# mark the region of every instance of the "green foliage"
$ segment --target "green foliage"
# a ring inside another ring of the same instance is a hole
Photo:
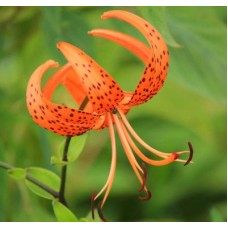
[[[211,217],[211,221],[214,222],[225,222],[223,216],[220,211],[215,208],[212,208],[210,212]]]
[[[16,167],[25,167],[36,166],[44,169],[28,168],[25,173],[40,180],[57,191],[59,187],[59,177],[54,173],[59,173],[59,166],[51,166],[50,161],[51,156],[55,156],[53,163],[60,163],[59,145],[63,138],[42,129],[34,123],[27,112],[25,94],[28,79],[34,70],[47,59],[52,59],[64,64],[65,60],[56,49],[56,42],[63,40],[72,43],[81,48],[101,64],[125,90],[133,91],[137,84],[144,68],[141,62],[122,47],[100,38],[87,36],[87,31],[96,28],[106,28],[121,31],[144,40],[138,33],[124,22],[113,19],[103,21],[99,18],[103,12],[114,8],[131,11],[145,18],[160,31],[168,43],[171,61],[168,77],[162,90],[149,102],[131,110],[127,116],[137,133],[149,144],[157,149],[167,151],[178,151],[187,148],[187,142],[191,141],[194,148],[194,163],[185,167],[178,163],[163,167],[148,167],[148,186],[153,196],[150,202],[137,201],[139,185],[128,162],[118,139],[117,140],[118,163],[113,187],[104,208],[103,212],[108,219],[117,221],[226,221],[227,211],[227,173],[227,135],[226,128],[227,114],[226,99],[227,58],[226,54],[227,46],[226,7],[0,7],[0,126],[0,160]],[[90,192],[98,192],[102,187],[108,175],[111,156],[111,148],[107,130],[94,131],[87,135],[73,138],[70,146],[71,154],[70,161],[77,160],[69,165],[66,187],[66,197],[72,212],[76,214],[80,221],[91,221],[90,204]],[[0,169],[1,192],[0,197],[0,221],[56,221],[50,202],[31,193],[20,181],[16,182],[7,176],[5,170]],[[51,196],[27,180],[26,183],[31,190],[40,196],[53,200]],[[9,171],[11,177],[24,178],[24,171],[17,168]],[[56,201],[57,213],[72,214]],[[63,93],[57,93],[55,99],[64,97],[64,103],[68,104],[68,100]],[[83,151],[73,149],[84,145],[86,139],[86,145]],[[44,81],[48,78],[46,74]]]
[[[56,200],[55,199],[52,203],[54,212],[57,219],[57,221],[62,222],[77,222],[78,220],[75,216],[68,208],[58,201]]]
[[[12,168],[8,170],[8,175],[13,178],[17,180],[21,180],[25,179],[26,175],[26,171],[24,169],[20,168]]]
[[[224,104],[226,104],[226,83],[224,83],[226,71],[226,51],[224,47],[226,47],[226,33],[227,31],[225,23],[219,19],[215,13],[217,11],[216,7],[194,8],[196,7],[184,8],[186,7],[175,8],[171,7],[168,11],[167,16],[167,21],[178,42],[182,45],[181,49],[171,50],[172,56],[170,72],[171,74],[175,74],[175,80],[177,80],[187,88],[189,88],[201,94]],[[192,65],[196,66],[193,69]]]
[[[60,178],[54,173],[48,170],[42,168],[34,167],[30,167],[26,169],[26,174],[33,178],[34,178],[45,185],[54,190],[57,191],[59,190],[60,182]],[[37,195],[47,199],[53,199],[53,196],[35,184],[30,181],[31,180],[26,179],[25,182],[27,186],[31,191]]]
[[[76,12],[71,12],[65,7],[43,7],[42,12],[41,27],[44,34],[48,34],[48,36],[44,36],[44,40],[48,51],[51,57],[52,56],[58,57],[55,59],[63,62],[63,57],[58,51],[56,47],[57,42],[64,41],[71,43],[87,51],[89,47],[92,47],[91,41],[88,36],[86,37],[84,36],[90,29],[88,25],[84,19]]]
[[[167,23],[166,16],[167,10],[170,10],[165,7],[138,7],[139,12],[141,13],[142,17],[151,22],[156,29],[160,32],[169,46],[177,48],[181,47],[182,46],[178,43],[177,42],[171,33],[170,28]],[[156,21],[155,19],[156,17]]]
[[[67,155],[67,160],[69,161],[62,161],[63,154],[65,142],[65,140],[64,139],[60,146],[58,152],[56,156],[52,156],[51,158],[51,162],[54,166],[54,164],[58,164],[65,165],[74,162],[78,157],[81,153],[84,147],[88,135],[86,132],[85,134],[71,138],[71,140]]]

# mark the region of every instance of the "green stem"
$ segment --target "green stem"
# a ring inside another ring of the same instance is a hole
[[[65,190],[66,182],[67,168],[67,164],[66,164],[62,166],[61,173],[61,180],[59,194],[59,201],[66,206],[67,206],[67,203],[65,199]],[[68,155],[67,157],[69,145],[71,140],[72,136],[67,136],[66,139],[65,143],[64,148],[62,159],[63,163],[64,161],[67,162],[68,160]],[[88,97],[85,97],[81,104],[79,108],[79,110],[83,110],[87,104],[89,100],[88,101]]]
[[[9,169],[14,168],[14,167],[10,165],[0,161],[0,167],[5,169]]]
[[[66,207],[67,205],[64,194],[65,194],[66,177],[67,171],[67,165],[63,165],[62,167],[61,174],[61,180],[59,194],[59,201],[65,205]],[[62,161],[66,161],[67,162],[68,160],[67,155],[70,142],[72,137],[71,136],[67,136],[66,139],[65,143],[64,148],[62,159]]]
[[[79,110],[83,110],[86,106],[89,100],[87,96],[86,96],[82,102],[79,108]]]
[[[44,190],[53,196],[54,198],[59,199],[59,193],[56,191],[52,189],[46,185],[36,179],[31,176],[27,174],[25,178],[32,183],[36,185]]]

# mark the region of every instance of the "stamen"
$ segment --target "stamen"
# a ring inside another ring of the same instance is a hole
[[[146,149],[150,152],[165,159],[165,160],[167,159],[168,160],[164,162],[167,164],[172,162],[171,159],[173,159],[173,153],[165,153],[155,149],[150,146],[142,140],[134,130],[128,121],[124,114],[121,110],[122,109],[117,108],[122,120],[124,127],[127,127],[124,129],[127,129],[136,141],[140,144]],[[189,151],[179,151],[181,152],[176,152],[176,154],[180,155],[182,154],[189,153]],[[177,159],[176,157],[175,161],[182,162],[186,162],[185,160]],[[144,161],[148,163],[148,162],[144,160]],[[158,165],[162,165],[160,164],[158,163]],[[153,164],[151,165],[155,165],[157,164]],[[142,156],[141,159],[143,160]],[[131,146],[132,148],[132,145]],[[139,157],[139,154],[138,155]]]
[[[103,207],[104,204],[107,198],[112,186],[114,179],[116,167],[116,159],[117,161],[116,154],[116,149],[115,136],[114,129],[110,113],[107,114],[107,115],[109,126],[109,131],[111,140],[112,148],[112,157],[110,169],[108,178],[105,184],[98,194],[94,197],[94,201],[95,200],[106,190],[104,197],[102,201],[101,207]]]
[[[100,218],[103,222],[108,222],[108,221],[104,216],[101,210],[102,204],[102,202],[99,202],[98,207],[98,214]]]
[[[146,201],[151,199],[151,192],[148,190],[146,190],[147,196],[143,197],[142,196],[138,197],[139,200]]]
[[[122,126],[121,122],[118,118],[116,114],[112,116],[115,122],[118,133],[120,137],[121,142],[127,157],[134,171],[140,182],[141,183],[143,182],[140,174],[139,171],[142,173],[143,173],[143,171],[142,169],[135,158],[135,157],[128,142],[123,129]]]
[[[134,130],[131,126],[127,119],[121,110],[118,107],[118,111],[124,124],[128,130],[135,139],[140,144],[149,151],[153,153],[158,156],[163,157],[161,158],[166,158],[170,156],[171,155],[157,150],[153,148],[143,141]]]
[[[146,184],[147,176],[147,171],[145,163],[142,163],[143,177],[141,188],[140,187],[139,192],[143,192],[141,191],[145,188]]]
[[[175,161],[178,157],[178,153],[168,153],[164,159],[162,160],[154,160],[147,157],[143,154],[135,144],[128,133],[127,130],[124,125],[121,119],[120,121],[121,125],[127,140],[129,144],[133,150],[140,158],[141,159],[145,162],[151,165],[157,166],[161,166],[169,164]]]
[[[91,209],[92,217],[93,221],[95,216],[94,215],[94,206],[96,193],[94,191],[91,196]]]
[[[188,142],[189,150],[189,157],[185,164],[184,165],[184,166],[188,165],[191,161],[193,157],[193,153],[194,153],[193,147],[191,143],[192,142]]]

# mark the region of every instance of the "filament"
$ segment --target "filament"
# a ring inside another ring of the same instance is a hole
[[[149,151],[157,155],[158,156],[163,157],[163,158],[167,157],[167,154],[157,150],[151,147],[142,140],[134,130],[131,126],[127,119],[120,109],[118,107],[118,111],[124,124],[134,138],[144,147]]]
[[[150,199],[151,194],[149,190],[147,189],[146,184],[146,179],[147,173],[145,168],[142,169],[139,165],[135,158],[130,146],[123,130],[121,122],[118,118],[116,114],[112,116],[114,117],[113,118],[119,135],[125,152],[132,167],[137,177],[141,184],[140,192],[143,188],[146,191],[147,195],[147,197],[139,197],[139,199],[145,200]],[[139,172],[140,171],[143,175],[143,180]]]
[[[106,189],[105,195],[100,206],[102,208],[104,204],[111,189],[113,182],[115,174],[116,164],[116,145],[115,138],[114,129],[110,113],[107,114],[110,135],[112,147],[112,158],[110,170],[108,178],[105,184],[98,194],[94,197],[94,200],[96,200],[103,192]]]
[[[128,130],[138,143],[140,144],[146,149],[150,152],[154,153],[154,154],[163,158],[171,158],[173,157],[169,155],[174,153],[165,153],[157,150],[153,148],[143,141],[134,130],[131,126],[127,119],[121,110],[121,109],[118,108],[118,111],[124,124]],[[177,154],[183,154],[188,153],[190,152],[186,150],[186,151],[177,152]],[[185,162],[186,162],[186,160],[177,159],[174,161]]]
[[[141,191],[145,188],[147,179],[147,170],[145,164],[145,163],[142,164],[143,174],[143,180],[140,190],[139,188],[139,192],[143,192]]]
[[[128,142],[135,153],[145,162],[151,165],[158,166],[166,165],[171,163],[177,159],[178,155],[179,154],[175,153],[169,154],[169,156],[160,161],[156,160],[150,159],[143,154],[135,144],[131,138],[122,122],[121,123],[123,130]]]
[[[126,138],[123,130],[119,119],[118,118],[116,114],[114,116],[113,114],[114,121],[116,125],[118,133],[120,137],[120,139],[122,143],[124,150],[133,169],[141,184],[143,182],[140,174],[139,171],[142,173],[143,173],[143,171],[141,167],[139,165],[134,156]]]

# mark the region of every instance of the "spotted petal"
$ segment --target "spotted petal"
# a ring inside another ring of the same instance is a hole
[[[137,105],[145,102],[152,98],[162,87],[167,75],[169,63],[169,55],[167,47],[162,37],[158,31],[151,25],[146,21],[138,16],[128,12],[119,10],[114,10],[106,12],[102,15],[102,19],[113,18],[117,18],[127,22],[138,29],[145,37],[150,45],[150,49],[142,45],[140,41],[137,41],[135,45],[132,44],[132,39],[127,40],[127,36],[123,34],[118,34],[108,30],[104,31],[92,31],[92,35],[100,35],[104,37],[112,40],[127,48],[139,56],[144,62],[147,58],[146,67],[141,78],[137,87],[133,94],[131,99],[129,102],[130,105]],[[140,47],[143,49],[140,51]]]
[[[61,84],[66,88],[73,98],[78,106],[81,106],[84,100],[87,95],[84,89],[80,83],[78,76],[72,67],[70,63],[68,63],[64,66],[51,77],[47,82],[43,90],[43,94],[46,99],[50,100],[52,97],[53,93],[59,84]],[[86,106],[83,109],[83,111],[91,112],[92,110],[91,103],[87,102]]]
[[[100,67],[95,61],[78,48],[68,43],[64,42],[60,42],[57,46],[71,64],[74,69],[77,73],[79,77],[81,83],[93,107],[93,111],[98,114],[102,114],[111,110],[115,108],[119,102],[123,99],[123,92],[119,86],[105,70]]]
[[[32,75],[28,83],[26,95],[27,104],[28,110],[33,119],[38,125],[51,131],[58,134],[68,136],[78,135],[83,133],[91,129],[99,118],[99,116],[89,113],[71,108],[66,107],[62,105],[55,104],[45,97],[41,89],[41,80],[44,74],[49,68],[54,67],[58,67],[58,63],[54,62],[53,60],[49,60],[37,68]],[[49,83],[49,89],[53,91],[52,84],[54,89],[58,83],[59,78],[64,77],[66,70],[63,66],[58,72],[59,76],[55,78],[57,80],[53,80],[53,84]],[[51,96],[51,91],[49,94],[45,92],[46,97]]]

